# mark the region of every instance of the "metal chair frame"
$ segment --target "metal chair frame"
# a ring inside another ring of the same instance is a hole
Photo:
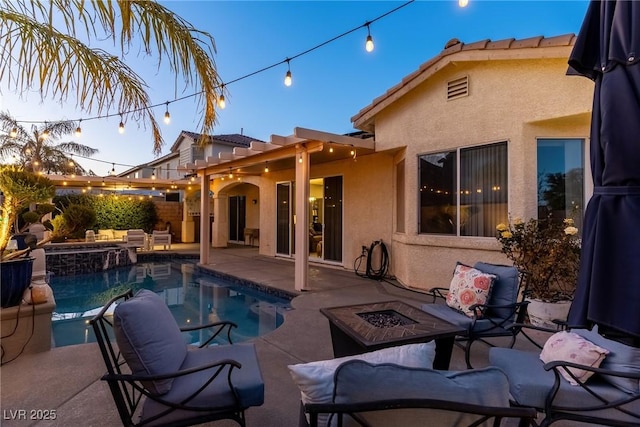
[[[497,346],[485,339],[487,338],[508,337],[512,338],[508,346],[512,349],[516,341],[517,336],[521,331],[521,326],[525,321],[527,314],[527,306],[530,302],[525,300],[528,291],[527,288],[526,272],[520,271],[519,277],[518,296],[515,303],[503,305],[477,304],[470,307],[474,314],[465,336],[456,337],[456,344],[464,350],[465,356],[465,362],[468,369],[472,369],[471,360],[471,347],[474,342],[480,341],[491,347]],[[429,290],[435,304],[438,298],[445,299],[449,288],[436,287]],[[510,315],[504,318],[497,318],[492,315],[492,310],[497,309],[511,309]],[[491,323],[486,328],[480,329],[476,329],[476,323],[478,319],[487,320]]]
[[[358,413],[367,412],[415,408],[434,409],[478,415],[478,419],[471,423],[469,427],[479,426],[493,419],[493,427],[499,426],[504,418],[519,419],[519,427],[529,426],[535,419],[537,414],[536,409],[523,407],[493,407],[442,400],[432,399],[396,399],[394,400],[376,401],[347,404],[338,404],[334,403],[324,404],[309,404],[303,405],[304,411],[310,415],[310,427],[318,427],[318,415],[322,413],[333,414],[337,416],[337,426],[342,427],[344,415],[348,415],[362,427],[371,426],[365,420],[358,416]]]
[[[632,412],[622,407],[632,402],[640,401],[640,393],[630,394],[626,398],[610,401],[601,395],[587,382],[582,381],[567,368],[575,368],[591,372],[595,374],[640,380],[640,373],[625,373],[607,369],[599,368],[563,361],[553,361],[544,365],[545,371],[553,370],[555,378],[554,383],[545,400],[545,407],[540,409],[544,411],[546,417],[540,422],[540,427],[545,427],[561,420],[570,420],[584,423],[614,426],[640,426],[640,413]],[[567,406],[555,405],[554,401],[560,388],[561,381],[566,381],[561,376],[561,369],[571,376],[578,385],[576,386],[581,388],[601,402],[601,404],[585,406]],[[566,323],[562,321],[554,321],[558,326],[557,330],[526,324],[515,325],[522,329],[524,336],[540,350],[544,347],[525,332],[528,329],[550,333],[554,333],[560,330],[566,330]],[[615,410],[637,419],[633,422],[618,421],[599,416],[589,415],[597,411],[608,409]]]
[[[93,328],[103,358],[108,372],[100,378],[107,382],[123,425],[127,427],[145,425],[153,422],[157,425],[178,426],[188,426],[223,419],[230,419],[245,427],[244,409],[241,404],[231,380],[231,374],[234,368],[241,368],[241,364],[233,360],[227,359],[214,362],[201,366],[162,375],[134,375],[129,373],[126,363],[110,337],[110,332],[113,328],[113,319],[107,313],[112,304],[132,298],[134,293],[130,290],[125,293],[112,298],[90,322]],[[206,370],[212,370],[212,376],[188,397],[179,403],[170,402],[146,389],[141,382],[152,381],[174,378]],[[189,406],[189,402],[215,380],[226,382],[235,397],[235,404],[223,407],[215,407]],[[181,328],[183,332],[198,330],[206,328],[213,328],[212,336],[198,347],[205,347],[226,330],[226,339],[231,343],[231,329],[238,326],[234,322],[222,321],[204,325],[200,325]],[[144,398],[151,399],[169,407],[170,408],[137,424],[134,419]],[[176,410],[188,410],[202,413],[180,421],[173,420],[163,424],[156,423],[163,417]],[[225,367],[229,367],[227,375],[220,375]]]

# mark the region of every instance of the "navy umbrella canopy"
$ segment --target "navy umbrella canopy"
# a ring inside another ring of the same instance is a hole
[[[590,158],[594,187],[594,191],[585,213],[580,272],[576,294],[567,320],[570,327],[590,327],[597,323],[601,334],[636,346],[640,345],[640,34],[640,1],[592,1],[589,7],[569,60],[570,73],[575,72],[595,80],[595,86],[591,127]]]

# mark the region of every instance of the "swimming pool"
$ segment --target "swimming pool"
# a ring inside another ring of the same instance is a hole
[[[289,300],[264,293],[254,289],[237,285],[225,280],[208,274],[195,271],[195,261],[181,259],[174,262],[160,262],[140,263],[130,266],[108,270],[98,273],[69,276],[53,276],[50,281],[56,301],[56,308],[52,317],[53,339],[52,345],[56,347],[95,342],[95,337],[89,321],[107,301],[131,288],[134,292],[143,288],[154,291],[164,299],[179,325],[197,325],[222,320],[232,321],[239,326],[232,330],[232,342],[239,342],[271,332],[281,325],[284,311],[291,309]],[[198,332],[192,332],[188,341],[195,344],[205,338]]]

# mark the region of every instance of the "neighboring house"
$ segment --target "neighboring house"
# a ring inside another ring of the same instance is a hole
[[[173,180],[178,181],[187,179],[195,174],[193,170],[178,169],[182,166],[202,160],[212,156],[217,156],[221,153],[231,153],[235,147],[244,148],[249,147],[250,142],[263,143],[259,140],[242,134],[228,134],[208,136],[205,143],[201,144],[201,134],[182,130],[171,147],[168,154],[141,165],[132,168],[117,175],[120,177],[134,179],[149,178],[163,180]],[[166,200],[182,201],[185,205],[181,229],[183,242],[194,242],[199,234],[200,194],[195,184],[193,190],[187,187],[182,191],[167,189]]]
[[[273,136],[267,144],[255,144],[182,166],[186,170],[196,170],[200,179],[211,184],[201,194],[213,194],[215,217],[213,224],[201,223],[203,236],[213,225],[213,247],[226,246],[229,241],[240,241],[240,225],[260,228],[259,249],[262,255],[296,258],[296,288],[306,287],[309,260],[353,269],[354,261],[373,240],[384,240],[390,252],[390,273],[407,286],[422,288],[448,284],[456,262],[506,262],[494,237],[496,224],[507,221],[509,215],[529,218],[550,210],[557,216],[575,215],[578,222],[591,191],[587,162],[593,83],[586,79],[566,75],[567,63],[575,38],[572,34],[550,38],[538,37],[522,40],[484,41],[466,44],[453,40],[437,55],[351,118],[355,127],[365,133],[341,135],[298,128],[289,137]],[[201,263],[209,262],[209,245],[201,245]]]

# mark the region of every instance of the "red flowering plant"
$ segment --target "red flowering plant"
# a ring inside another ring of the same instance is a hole
[[[528,297],[548,302],[572,300],[576,288],[580,259],[580,240],[573,219],[568,218],[560,222],[549,217],[545,219],[530,219],[526,222],[519,218],[510,219],[508,224],[498,224],[496,228],[497,233],[496,237],[502,246],[501,250],[513,263],[518,269],[527,273]]]

